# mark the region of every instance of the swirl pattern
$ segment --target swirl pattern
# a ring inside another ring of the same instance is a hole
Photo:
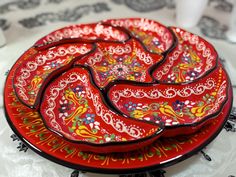
[[[41,114],[45,124],[48,129],[61,135],[67,140],[80,144],[81,148],[87,150],[95,152],[122,152],[137,149],[131,144],[135,142],[138,148],[148,145],[161,136],[175,136],[186,132],[193,133],[221,111],[228,98],[227,91],[229,85],[226,74],[218,60],[218,56],[213,46],[199,36],[175,27],[168,28],[161,24],[152,20],[140,18],[132,18],[130,19],[113,19],[91,24],[72,25],[53,32],[36,42],[32,48],[35,52],[22,62],[16,70],[13,80],[14,90],[20,101],[31,109],[33,108]],[[107,148],[103,151],[102,146]]]
[[[91,45],[65,45],[62,47],[56,47],[51,50],[45,51],[42,52],[37,54],[30,59],[25,62],[16,72],[14,80],[14,85],[19,98],[27,104],[31,106],[35,104],[37,97],[37,95],[40,90],[43,83],[43,78],[47,77],[51,72],[64,66],[68,64],[74,57],[79,57],[77,56],[83,55],[90,51],[92,47]],[[30,94],[29,95],[29,90],[34,91]],[[48,64],[49,66],[46,65]]]

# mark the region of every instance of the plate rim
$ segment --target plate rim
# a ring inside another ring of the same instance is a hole
[[[4,112],[8,123],[13,131],[25,145],[39,155],[51,161],[61,165],[72,169],[76,169],[80,171],[93,172],[93,173],[110,174],[124,174],[135,173],[139,173],[147,171],[151,171],[160,169],[171,166],[184,160],[188,158],[197,153],[214,140],[221,131],[222,130],[225,123],[227,121],[231,111],[233,103],[233,97],[230,95],[233,95],[232,90],[231,83],[229,79],[230,88],[229,86],[228,91],[228,92],[231,97],[228,101],[225,106],[229,107],[227,114],[221,119],[224,119],[222,124],[218,127],[217,131],[209,138],[199,146],[191,151],[184,154],[179,157],[174,159],[169,159],[171,160],[167,162],[162,164],[157,164],[140,168],[129,168],[117,169],[99,168],[89,167],[84,165],[78,164],[76,165],[70,162],[62,160],[46,153],[39,149],[29,142],[23,137],[21,135],[14,125],[9,116],[6,109],[5,98],[5,92],[6,86],[5,84],[4,93]]]

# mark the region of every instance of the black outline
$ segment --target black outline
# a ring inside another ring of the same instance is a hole
[[[83,26],[82,25],[86,26],[93,25],[101,25],[114,28],[115,29],[119,31],[120,31],[126,35],[126,39],[123,41],[115,40],[106,40],[102,38],[97,37],[96,39],[87,39],[87,36],[83,37],[68,38],[64,38],[59,40],[45,43],[40,44],[36,44],[38,43],[38,41],[42,40],[47,36],[52,34],[60,30],[66,29],[71,27],[74,25],[70,25],[56,30],[51,32],[40,39],[33,45],[34,47],[39,49],[40,50],[42,49],[40,48],[46,49],[54,46],[59,44],[64,44],[74,42],[94,43],[97,42],[106,42],[111,43],[115,42],[122,43],[126,42],[132,38],[130,35],[124,28],[112,26],[108,24],[104,24],[100,22],[96,23],[82,24],[79,25]]]
[[[38,111],[41,117],[45,127],[54,133],[55,133],[61,137],[62,137],[70,142],[72,142],[78,144],[83,144],[96,147],[101,147],[101,146],[105,148],[111,146],[116,146],[128,144],[139,143],[144,141],[144,143],[149,140],[154,139],[159,137],[163,133],[165,128],[163,124],[161,122],[158,124],[149,121],[143,120],[135,119],[128,117],[119,114],[117,115],[121,117],[123,116],[124,119],[126,119],[130,120],[134,122],[140,122],[152,125],[158,127],[158,131],[149,136],[143,137],[145,138],[140,138],[135,140],[116,142],[106,142],[98,144],[83,141],[79,140],[81,141],[72,140],[63,135],[62,133],[55,130],[54,130],[48,126],[45,120],[45,118],[42,114],[41,108],[43,104],[41,104],[39,109]],[[110,109],[110,107],[106,102],[106,100],[104,100],[103,94],[101,90],[99,90],[95,84],[92,79],[91,72],[89,69],[84,66],[79,66],[71,68],[64,73],[60,73],[62,74],[61,75],[71,71],[70,70],[81,68],[79,69],[84,69],[88,73],[89,77],[90,84],[96,89],[100,96],[102,102],[107,109]],[[49,85],[56,81],[57,80],[52,80],[52,81],[47,84]],[[45,94],[44,94],[43,95],[42,102],[44,102],[45,98]],[[49,87],[47,87],[44,91],[44,93],[49,89]],[[115,114],[117,113],[112,110]],[[155,140],[151,141],[153,142]]]
[[[17,130],[11,120],[6,110],[6,104],[5,104],[4,105],[4,110],[6,117],[7,120],[14,133],[19,137],[22,142],[26,144],[29,148],[41,156],[56,163],[73,169],[77,169],[81,171],[92,172],[96,173],[109,174],[123,174],[138,173],[142,172],[151,171],[164,168],[164,167],[168,167],[184,160],[188,158],[197,153],[206,146],[213,140],[214,140],[221,131],[222,130],[224,125],[227,121],[231,111],[232,107],[233,99],[232,86],[230,80],[229,80],[231,88],[230,86],[227,94],[231,94],[231,98],[228,103],[224,106],[224,108],[229,107],[229,109],[225,116],[221,119],[225,119],[213,135],[212,135],[205,141],[197,147],[191,151],[186,153],[187,154],[183,154],[177,158],[173,159],[170,160],[165,163],[148,166],[141,168],[136,168],[106,169],[91,167],[80,165],[76,165],[72,163],[56,158],[51,155],[47,154],[41,150],[36,148],[33,144],[30,143],[23,137],[21,135]],[[5,96],[6,85],[5,84],[4,93],[4,103],[5,103]]]
[[[215,65],[213,65],[213,67],[208,70],[203,74],[192,81],[191,80],[189,81],[180,82],[176,83],[172,83],[164,82],[161,80],[159,80],[155,79],[154,72],[158,69],[157,67],[153,69],[153,72],[151,74],[152,76],[156,81],[158,83],[172,85],[183,85],[191,83],[196,82],[208,75],[214,70],[218,67],[219,57],[218,53],[214,47],[215,46],[213,46],[207,41],[201,37],[197,35],[204,43],[206,43],[211,46],[212,50],[215,52],[216,56],[215,61],[216,59]],[[177,28],[175,27],[168,27],[172,32],[176,39],[176,43],[177,43],[178,43],[178,39],[175,34],[175,33],[172,28]],[[164,61],[163,59],[163,61],[159,66],[163,65],[167,60],[166,61],[167,55]],[[183,31],[187,31],[186,30],[179,28],[180,29]],[[188,32],[193,35],[195,34],[193,33],[192,33]],[[175,44],[177,45],[175,47],[178,45],[179,44]]]
[[[117,82],[113,82],[110,86],[109,84],[109,89],[108,87],[105,95],[104,93],[104,96],[106,100],[111,107],[111,108],[116,110],[118,113],[128,117],[133,118],[119,110],[113,103],[109,97],[110,89],[115,86],[118,85],[122,85],[120,84],[127,85],[138,86],[147,87],[156,85],[157,84],[149,83],[145,83],[147,84],[140,83],[133,81],[115,81]],[[177,128],[189,126],[187,127],[193,127],[197,126],[201,124],[209,119],[213,118],[219,114],[222,110],[225,104],[228,100],[228,94],[226,94],[226,97],[224,101],[222,102],[220,107],[219,110],[212,114],[207,116],[203,119],[197,122],[191,123],[180,124],[168,126],[165,125],[166,130],[168,129],[172,129]],[[225,72],[226,79],[230,80],[229,79],[227,75],[227,72],[224,70],[222,66],[218,66],[221,67],[222,67],[224,73]],[[166,85],[168,86],[170,84],[161,83],[162,85]],[[228,82],[226,90],[229,88],[229,84]],[[193,82],[190,83],[192,84],[196,83],[195,81]],[[208,75],[211,74],[210,72]],[[216,69],[215,70],[216,72]]]
[[[227,86],[228,91],[227,93],[231,95],[231,96],[222,107],[222,108],[226,109],[228,106],[229,108],[228,112],[226,111],[224,119],[222,115],[223,122],[222,125],[219,126],[215,133],[199,146],[194,149],[190,152],[187,153],[176,159],[172,159],[172,160],[162,164],[157,164],[152,166],[144,167],[141,169],[137,168],[133,169],[126,169],[128,168],[122,169],[107,169],[97,168],[80,165],[76,165],[69,162],[64,161],[54,157],[51,155],[47,154],[42,151],[38,149],[32,144],[30,143],[23,137],[21,135],[17,130],[14,125],[9,116],[6,108],[7,104],[4,104],[4,110],[7,120],[10,126],[15,133],[17,135],[18,135],[21,140],[26,144],[34,151],[40,155],[46,158],[62,165],[67,166],[71,168],[78,169],[86,171],[94,172],[99,173],[97,172],[104,173],[115,174],[120,173],[118,174],[127,173],[132,173],[149,170],[153,170],[157,168],[161,168],[169,166],[181,161],[189,157],[195,153],[200,150],[209,143],[216,137],[223,127],[225,122],[226,122],[232,106],[232,98],[233,98],[231,81],[230,80],[227,73],[226,73],[229,83],[228,88]],[[5,93],[7,89],[7,85],[5,83],[4,94],[4,103],[6,102],[6,97]],[[9,76],[8,74],[7,80],[10,80]],[[221,115],[217,115],[217,119],[219,116]],[[214,50],[216,49],[212,46]],[[15,66],[17,62],[13,65]],[[170,48],[171,49],[166,49],[168,50],[172,49]],[[183,84],[182,82],[181,85]]]
[[[131,81],[135,83],[140,83],[144,84],[149,83],[151,84],[158,83],[155,79],[151,74],[151,71],[155,68],[159,66],[162,62],[166,60],[166,57],[163,55],[155,53],[151,53],[152,55],[156,55],[161,58],[160,59],[159,61],[148,67],[147,66],[147,71],[146,71],[149,75],[152,80],[151,82],[147,82]],[[120,79],[116,79],[112,81],[103,87],[99,87],[94,78],[96,73],[95,73],[93,68],[89,65],[85,64],[87,65],[82,65],[88,68],[91,72],[93,79],[93,81],[97,87],[105,92],[107,91],[104,91],[108,89],[108,85],[112,85],[114,81],[115,82],[124,81],[129,81],[131,80]],[[127,42],[138,43],[141,45],[142,49],[148,53],[150,53],[150,52],[146,50],[142,43],[137,39],[135,38],[131,38],[125,41]],[[115,41],[117,42],[110,42],[113,44],[119,44],[123,45],[126,43]],[[81,64],[77,64],[75,60],[74,66],[82,66]],[[96,46],[95,50],[92,52],[94,52],[99,48],[97,44],[95,44]],[[84,58],[89,56],[84,56],[81,58],[77,60],[83,60]],[[176,46],[174,45],[175,46],[171,46],[171,50]]]
[[[93,52],[93,51],[96,48],[94,44],[87,44],[92,46],[92,49],[86,53],[81,55],[77,57],[75,57],[67,64],[51,72],[42,83],[42,84],[39,90],[35,99],[35,101],[33,105],[30,105],[23,101],[19,96],[17,93],[15,83],[16,79],[15,81],[16,75],[16,71],[20,70],[23,64],[25,64],[25,62],[29,60],[30,59],[28,59],[20,64],[16,69],[13,75],[12,84],[13,84],[13,88],[16,94],[16,96],[22,104],[23,104],[32,109],[36,109],[37,110],[39,105],[41,101],[42,93],[44,92],[45,88],[51,80],[52,80],[57,77],[57,75],[66,71],[73,66],[74,62],[77,61],[78,58],[81,58],[86,55]],[[33,56],[40,54],[38,53],[42,51],[43,50],[39,51],[33,55],[28,58],[30,58],[35,57]],[[76,44],[80,44],[80,43],[78,43]],[[57,46],[61,44],[56,45]],[[24,56],[24,55],[25,54],[21,55]],[[34,47],[33,49],[35,49]]]

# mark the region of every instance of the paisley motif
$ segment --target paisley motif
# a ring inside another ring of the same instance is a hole
[[[46,44],[57,42],[64,39],[78,39],[82,41],[86,41],[89,42],[102,40],[115,42],[116,41],[123,42],[129,39],[129,36],[124,32],[123,31],[107,25],[104,25],[100,23],[95,23],[91,24],[81,24],[68,26],[55,31],[47,35],[39,40],[35,43],[35,46],[39,46],[48,45]]]
[[[102,100],[98,89],[91,84],[89,72],[83,68],[73,68],[51,83],[47,88],[44,94],[44,98],[40,108],[40,112],[48,128],[62,135],[68,139],[80,143],[86,142],[92,145],[101,145],[94,150],[99,153],[104,152],[127,151],[125,147],[132,145],[129,149],[137,149],[132,144],[137,141],[144,141],[141,139],[144,139],[150,143],[157,139],[161,135],[162,129],[159,125],[151,124],[145,121],[136,121],[133,119],[126,118],[116,114],[107,107]],[[144,142],[140,147],[146,144]],[[106,151],[103,150],[104,147]]]
[[[212,115],[218,114],[227,99],[227,94],[226,94],[228,86],[226,73],[223,70],[221,66],[208,75],[208,77],[202,79],[201,82],[195,82],[185,85],[170,86],[163,84],[150,84],[145,86],[139,85],[134,85],[118,83],[112,86],[109,90],[107,95],[113,105],[122,113],[135,119],[139,119],[157,123],[164,122],[166,126],[170,127],[184,125],[198,124]]]
[[[164,62],[158,67],[154,70],[152,74],[158,81],[166,83],[179,83],[190,82],[195,80],[205,75],[214,69],[217,65],[218,55],[216,51],[213,46],[206,41],[200,37],[191,33],[175,27],[170,28],[174,33],[178,40],[178,44],[167,56]]]
[[[22,63],[20,67],[16,70],[14,80],[13,79],[15,91],[20,100],[25,104],[31,107],[37,107],[40,96],[40,93],[44,87],[47,83],[47,80],[50,80],[56,73],[69,67],[74,59],[80,57],[85,54],[92,50],[93,46],[90,44],[66,44],[62,46],[61,45],[50,48],[46,50],[40,51],[31,56],[26,61]]]
[[[165,52],[170,49],[171,45],[172,45],[174,40],[172,35],[170,31],[163,25],[155,21],[149,19],[139,18],[126,18],[124,19],[112,19],[104,20],[103,23],[105,24],[109,24],[115,27],[123,27],[128,30],[131,35],[140,40],[149,52],[157,53],[159,54]]]
[[[163,57],[157,54],[148,53],[136,39],[132,39],[124,43],[113,43],[115,44],[101,42],[97,44],[97,49],[92,53],[84,57],[76,62],[75,65],[83,65],[88,66],[91,68],[95,82],[100,88],[107,86],[111,82],[115,80],[128,80],[140,82],[152,82],[153,80],[149,73],[152,66],[162,61]]]
[[[61,139],[79,148],[80,156],[85,158],[86,154],[81,151],[89,151],[93,153],[107,153],[118,152],[123,153],[129,151],[145,149],[160,141],[159,136],[164,139],[182,134],[188,136],[215,122],[225,104],[229,107],[228,96],[230,84],[226,73],[218,59],[217,53],[212,45],[200,37],[179,28],[173,27],[168,28],[161,24],[152,20],[140,18],[132,18],[128,19],[110,19],[98,23],[73,25],[62,28],[47,35],[38,41],[24,54],[20,57],[20,61],[12,72],[13,88],[13,93],[16,104],[20,103],[22,110],[27,109],[27,114],[20,126],[33,130],[28,136],[38,136],[43,140],[37,143],[53,143],[56,149],[65,145],[53,142]],[[65,151],[69,152],[68,156],[72,155],[72,149],[66,147]],[[50,137],[44,138],[44,132],[49,132]],[[28,121],[28,113],[31,118]],[[38,124],[44,128],[38,128]]]

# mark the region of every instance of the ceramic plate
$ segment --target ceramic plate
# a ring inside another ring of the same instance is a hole
[[[197,81],[184,85],[155,84],[137,84],[126,82],[121,82],[115,83],[108,89],[107,96],[109,103],[122,113],[135,119],[148,121],[156,123],[163,122],[166,128],[164,135],[166,136],[171,136],[179,134],[186,134],[196,130],[202,126],[198,126],[221,112],[221,110],[228,98],[227,91],[229,85],[226,72],[225,72],[220,64],[215,70],[208,74],[208,76]],[[178,129],[179,130],[174,129],[182,126],[182,130]]]
[[[185,83],[198,80],[200,78],[206,75],[214,69],[215,69],[217,65],[218,55],[216,51],[213,46],[202,38],[196,35],[179,28],[174,27],[170,27],[170,30],[172,30],[177,40],[176,46],[173,50],[168,53],[164,62],[158,67],[153,71],[152,75],[160,82],[176,84],[179,83]]]
[[[218,60],[218,56],[213,47],[208,42],[197,36],[175,27],[168,28],[157,22],[146,19],[133,18],[129,19],[114,19],[95,24],[88,24],[68,26],[53,32],[41,39],[21,56],[11,70],[7,79],[4,96],[5,108],[9,123],[17,135],[34,150],[45,157],[64,165],[81,170],[109,173],[125,173],[133,171],[142,171],[146,169],[160,167],[173,163],[185,158],[200,149],[214,138],[221,129],[231,108],[232,100],[232,89],[227,75]],[[118,155],[110,153],[119,151]],[[95,153],[106,153],[104,156]],[[126,169],[121,167],[126,164]],[[180,134],[184,135],[175,137]],[[161,75],[157,72],[161,71]]]
[[[93,153],[81,152],[79,145],[66,140],[46,128],[41,117],[38,112],[31,109],[20,102],[14,92],[12,85],[12,80],[14,72],[20,63],[25,60],[27,56],[31,55],[32,51],[29,50],[21,57],[10,71],[5,85],[4,96],[4,102],[7,119],[12,129],[22,141],[34,151],[40,155],[48,159],[65,166],[83,171],[86,171],[100,173],[111,173],[115,174],[143,172],[144,171],[157,169],[172,165],[193,155],[203,148],[215,138],[221,130],[229,115],[232,104],[232,90],[230,86],[228,92],[229,99],[224,106],[221,113],[212,121],[212,123],[192,135],[182,136],[171,138],[158,139],[155,143],[150,146],[137,151],[124,153],[101,155]]]
[[[34,45],[38,47],[48,46],[49,45],[50,47],[50,43],[60,42],[61,40],[65,39],[69,41],[73,41],[73,39],[85,41],[83,42],[93,42],[102,40],[103,41],[112,42],[116,41],[123,42],[129,39],[129,35],[121,30],[111,26],[99,23],[95,23],[93,24],[81,24],[68,26],[57,30],[49,34],[37,41]]]
[[[173,44],[174,40],[174,38],[172,34],[171,35],[171,31],[162,24],[153,20],[141,18],[125,18],[123,19],[113,19],[105,20],[104,19],[103,24],[107,24],[111,25],[115,27],[121,27],[125,29],[126,29],[127,33],[131,35],[133,37],[139,40],[145,47],[149,52],[161,54],[162,53],[164,53],[170,49]]]
[[[75,62],[75,65],[79,65],[88,66],[92,72],[92,76],[96,85],[101,88],[106,87],[110,83],[115,80],[129,80],[139,82],[149,83],[154,81],[150,74],[150,70],[163,60],[163,56],[159,54],[155,54],[148,52],[138,40],[134,38],[132,38],[124,43],[114,43],[100,42],[96,44],[96,50],[88,55]]]
[[[99,90],[94,86],[91,80],[89,71],[83,67],[76,67],[67,71],[49,84],[44,93],[44,98],[41,103],[40,112],[43,118],[45,125],[51,130],[58,133],[64,137],[72,141],[80,144],[80,150],[89,151],[100,153],[118,152],[134,150],[147,145],[155,141],[160,136],[163,131],[163,127],[158,124],[150,123],[146,121],[132,119],[117,114],[109,109],[102,97],[103,97]]]

